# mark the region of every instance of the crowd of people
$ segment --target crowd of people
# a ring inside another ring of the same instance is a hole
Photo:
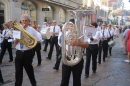
[[[63,30],[66,30],[66,35],[71,31],[74,26],[75,28],[75,23],[74,19],[70,19],[70,21],[66,24],[68,25],[66,29],[62,27],[64,27],[64,25],[57,25],[57,21],[55,19],[51,22],[44,22],[42,26],[36,24],[35,20],[32,25],[30,24],[31,20],[30,16],[26,14],[22,14],[24,15],[21,15],[20,23],[26,31],[36,38],[37,42],[36,46],[33,48],[29,48],[23,44],[18,41],[20,40],[15,39],[13,43],[14,43],[16,50],[16,56],[14,61],[15,63],[15,86],[22,86],[23,74],[23,68],[24,68],[27,74],[32,85],[33,86],[37,86],[37,83],[35,77],[34,70],[32,64],[35,53],[36,51],[38,62],[37,66],[40,66],[42,62],[41,49],[42,43],[44,39],[44,47],[43,52],[47,52],[48,49],[48,55],[46,58],[47,60],[51,60],[54,46],[55,44],[56,52],[56,62],[53,68],[54,69],[58,71],[62,57],[62,46],[63,46],[61,42],[63,41]],[[76,39],[71,39],[73,40],[69,41],[69,45],[73,46],[77,46],[83,48],[84,51],[80,53],[85,53],[86,57],[85,72],[85,77],[89,79],[90,64],[92,58],[92,67],[93,73],[96,73],[97,69],[97,64],[101,64],[101,63],[106,61],[105,58],[112,55],[112,46],[110,46],[109,42],[112,41],[119,36],[120,33],[119,26],[115,26],[111,24],[101,23],[97,24],[96,22],[92,22],[88,27],[92,27],[91,28],[95,32],[88,36],[84,36],[84,40],[77,41]],[[69,86],[69,82],[71,71],[73,74],[73,86],[81,86],[81,76],[84,65],[84,60],[82,55],[81,57],[81,61],[75,65],[74,66],[70,66],[62,62],[62,78],[60,86]],[[2,60],[4,56],[6,49],[9,53],[10,58],[9,62],[13,62],[12,46],[12,42],[7,41],[12,38],[13,38],[11,31],[10,25],[12,22],[8,23],[4,23],[3,25],[4,29],[1,33],[1,39],[2,37],[1,43],[1,47],[0,64],[2,64]],[[129,45],[130,31],[126,29],[123,36],[124,36],[123,41],[124,39],[126,44],[127,42],[126,50],[128,53],[128,59],[126,62],[130,61],[130,50]],[[45,29],[49,31],[49,33],[50,37],[42,38],[42,35],[46,35],[42,33],[41,32],[42,29]],[[0,81],[3,85],[4,82],[1,71],[0,69]],[[48,45],[50,45],[49,49]],[[103,56],[102,54],[103,51]]]

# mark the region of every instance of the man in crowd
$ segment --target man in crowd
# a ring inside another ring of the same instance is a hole
[[[21,43],[17,40],[15,40],[14,43],[16,47],[17,52],[16,50],[15,66],[15,77],[16,81],[15,82],[15,86],[22,86],[23,74],[23,67],[24,67],[27,74],[29,78],[32,85],[33,86],[37,86],[36,84],[35,75],[34,77],[34,72],[32,64],[33,56],[34,56],[33,52],[34,53],[33,49],[29,48],[23,44]],[[25,26],[22,27],[29,33],[38,40],[39,40],[39,38],[37,34],[36,35],[37,31],[30,26],[29,26],[31,19],[29,15],[25,14],[22,14],[24,15],[21,15],[21,24]]]
[[[46,59],[51,60],[53,49],[53,48],[55,44],[56,50],[57,53],[57,49],[58,39],[58,35],[60,31],[60,28],[57,24],[56,20],[53,20],[52,25],[52,27],[50,29],[51,38],[50,39],[50,50],[48,56],[47,58],[46,56]],[[56,54],[56,56],[57,56],[57,55]]]

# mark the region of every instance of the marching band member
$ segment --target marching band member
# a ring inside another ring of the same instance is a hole
[[[111,24],[108,24],[108,28],[107,29],[110,36],[108,39],[108,43],[111,39],[112,40],[115,38],[116,34],[114,30],[115,29],[113,29]],[[108,46],[109,54],[111,56],[112,47]]]
[[[58,36],[58,40],[57,51],[56,62],[54,67],[53,68],[53,69],[58,70],[59,70],[59,67],[62,56],[61,53],[62,44],[61,46],[62,38],[62,25],[60,28],[61,31]]]
[[[34,74],[34,72],[32,64],[34,54],[32,53],[34,53],[33,49],[27,47],[23,44],[21,43],[16,39],[14,42],[14,43],[16,47],[15,47],[17,51],[16,51],[15,66],[15,77],[16,81],[15,82],[15,86],[22,86],[23,74],[23,67],[24,67],[27,74],[29,78],[32,85],[32,86],[36,86],[36,82]],[[22,24],[24,29],[32,35],[38,40],[39,38],[37,34],[36,35],[37,31],[30,26],[29,26],[31,19],[29,15],[27,14],[22,14],[21,17],[21,24]]]
[[[60,28],[57,24],[56,20],[53,20],[52,25],[53,25],[50,29],[51,38],[50,39],[50,49],[48,54],[48,58],[47,56],[46,59],[51,60],[52,55],[54,46],[55,44],[56,49],[56,53],[57,53],[57,49],[58,39],[58,35],[60,31]],[[57,54],[55,55],[57,56]]]
[[[13,60],[12,49],[11,45],[12,47],[12,43],[10,42],[9,41],[9,40],[11,37],[10,31],[8,23],[4,23],[3,25],[4,29],[2,33],[3,42],[2,43],[2,49],[0,57],[0,64],[2,64],[2,60],[4,55],[6,51],[7,48],[8,50],[10,59],[9,62],[12,62]]]
[[[41,54],[40,50],[41,52],[41,47],[42,37],[40,33],[38,32],[38,28],[35,26],[32,27],[37,31],[37,34],[39,38],[37,42],[37,44],[34,48],[34,56],[36,51],[37,55],[38,63],[37,67],[38,66],[42,65],[41,64]]]
[[[3,41],[2,34],[2,30],[0,28],[0,54],[1,52],[2,48],[1,50],[2,45],[1,44]]]
[[[110,37],[109,34],[108,30],[106,28],[106,24],[103,23],[102,26],[102,30],[100,31],[100,35],[99,48],[99,52],[98,59],[98,63],[101,64],[101,58],[102,48],[103,50],[103,62],[105,62],[105,59],[107,55],[108,41],[106,40]]]
[[[97,31],[97,26],[98,26],[96,22],[94,22],[90,24],[90,27],[93,29],[95,29],[93,33],[92,32],[90,37],[89,35],[87,39],[86,37],[87,42],[89,43],[89,47],[87,48],[86,49],[86,60],[85,73],[85,77],[88,78],[89,76],[89,72],[90,66],[91,56],[92,58],[92,67],[93,73],[96,73],[97,65],[97,61],[98,47],[99,40],[100,34],[98,29]]]
[[[48,39],[47,37],[45,40],[45,45],[43,51],[45,51],[46,53],[48,45],[50,42],[50,38]],[[46,29],[50,31],[50,28],[52,23],[50,22],[48,22],[47,25]]]
[[[83,58],[82,58],[80,62],[77,64],[73,66],[69,66],[64,64],[63,62],[62,67],[62,78],[61,85],[59,86],[69,86],[70,75],[72,71],[73,77],[73,86],[81,86],[81,77],[83,66],[84,61]],[[70,40],[70,44],[69,42],[70,46],[78,46],[83,48],[87,48],[88,47],[88,43],[84,41],[78,41],[74,39],[71,41]],[[69,34],[69,30],[73,28],[74,28],[74,24],[70,22],[68,24],[68,29],[67,27],[68,31],[67,29],[66,34],[66,36],[68,32]]]

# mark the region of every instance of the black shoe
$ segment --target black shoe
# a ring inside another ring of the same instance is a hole
[[[1,60],[0,63],[1,64],[2,64]]]
[[[41,66],[41,64],[36,65],[39,66]]]
[[[45,52],[46,52],[46,50],[42,50]]]
[[[47,60],[52,60],[48,57],[46,57]]]
[[[4,84],[4,81],[2,81],[1,80],[0,85]]]
[[[89,75],[85,74],[85,78],[89,78]]]
[[[53,68],[53,69],[58,70],[60,70],[58,68],[54,67]]]
[[[105,59],[103,59],[103,62],[105,62]]]
[[[38,86],[36,85],[31,85],[34,86]]]
[[[13,60],[9,60],[9,62],[13,62]]]
[[[101,62],[97,62],[100,64],[101,64]]]
[[[96,73],[96,71],[93,71],[93,73]]]

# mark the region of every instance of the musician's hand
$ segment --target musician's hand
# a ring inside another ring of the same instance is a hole
[[[71,40],[69,44],[72,46],[77,46],[78,45],[78,41],[74,39],[72,40]]]
[[[16,39],[15,38],[14,42],[15,47],[19,41],[20,40]]]
[[[3,38],[7,38],[9,37],[3,36]]]
[[[50,35],[53,36],[55,35],[54,32],[51,32]]]

